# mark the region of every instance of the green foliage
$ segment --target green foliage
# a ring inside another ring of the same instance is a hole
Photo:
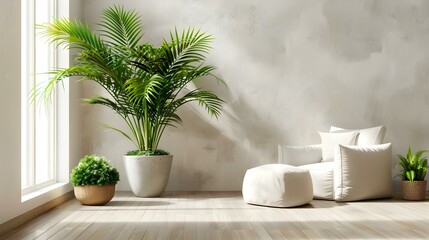
[[[126,156],[144,156],[161,155],[170,155],[170,153],[166,151],[159,149],[155,150],[147,150],[143,151],[137,150],[127,152]]]
[[[131,141],[141,153],[151,153],[157,150],[158,144],[166,126],[176,126],[182,123],[182,119],[176,114],[178,108],[190,102],[195,102],[204,107],[212,116],[219,117],[223,101],[211,92],[200,89],[188,89],[189,83],[198,80],[209,80],[222,81],[211,73],[216,67],[203,64],[213,39],[210,35],[192,28],[181,31],[175,30],[170,33],[169,39],[165,39],[158,48],[149,43],[141,43],[143,29],[136,11],[126,11],[122,6],[114,6],[102,11],[102,22],[98,25],[101,29],[98,33],[91,30],[88,25],[77,20],[71,21],[65,18],[56,19],[51,23],[47,23],[40,26],[44,35],[50,43],[67,49],[72,48],[77,49],[78,53],[74,60],[74,66],[64,69],[56,69],[53,76],[47,84],[35,88],[36,95],[45,100],[49,100],[56,85],[71,76],[78,76],[85,80],[94,81],[107,91],[107,96],[96,96],[84,100],[89,104],[97,104],[105,106],[113,110],[124,120],[128,127],[127,131],[107,126],[121,134]]]
[[[421,150],[415,153],[414,154],[409,146],[409,148],[406,157],[398,154],[399,161],[399,165],[403,168],[400,173],[399,176],[401,176],[403,180],[408,181],[414,182],[415,181],[420,181],[424,180],[427,172],[428,166],[427,156],[422,156],[423,153],[428,152],[428,150]]]
[[[115,184],[120,180],[118,171],[110,165],[110,162],[106,158],[93,155],[88,155],[80,159],[79,163],[72,171],[70,176],[71,182],[73,186],[90,185],[96,185],[101,186]]]

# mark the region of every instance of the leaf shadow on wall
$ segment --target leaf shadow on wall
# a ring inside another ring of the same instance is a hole
[[[244,98],[233,93],[227,87],[222,84],[207,84],[207,81],[196,81],[194,87],[206,89],[215,93],[225,101],[224,107],[221,115],[217,121],[206,114],[205,110],[198,106],[193,105],[188,108],[183,109],[184,118],[193,118],[188,121],[184,120],[184,122],[192,122],[192,127],[186,128],[187,134],[200,137],[203,135],[213,139],[218,139],[217,143],[218,147],[226,151],[225,154],[219,154],[219,161],[235,161],[233,152],[242,152],[238,155],[247,159],[236,159],[240,161],[248,162],[249,166],[265,163],[270,163],[277,162],[276,155],[276,151],[277,145],[283,137],[281,133],[271,122],[261,109],[257,109],[248,103]],[[206,146],[207,151],[213,150],[216,146]],[[225,145],[231,147],[232,144],[232,149],[225,148]],[[194,120],[198,117],[198,121]]]

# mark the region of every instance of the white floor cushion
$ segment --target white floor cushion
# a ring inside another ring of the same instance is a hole
[[[334,188],[333,184],[334,178],[334,166],[335,166],[334,162],[323,162],[319,163],[311,164],[299,166],[299,168],[305,169],[309,171],[311,175],[313,187],[313,196],[315,199],[334,200],[334,191],[333,193]]]
[[[335,161],[335,174],[334,178],[335,196],[335,201],[353,201],[370,199],[391,197],[392,193],[391,152],[391,143],[364,147],[354,146],[345,146],[339,145],[336,152]]]
[[[313,197],[313,188],[310,174],[307,170],[283,164],[268,164],[247,170],[243,182],[243,189],[242,187],[243,198],[246,203],[266,206],[281,207],[293,207],[303,205],[309,203]]]

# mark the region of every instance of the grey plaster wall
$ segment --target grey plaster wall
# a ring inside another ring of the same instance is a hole
[[[121,1],[87,0],[83,2],[84,16],[91,24],[99,20],[99,13],[107,6],[118,3],[141,12],[145,30],[145,40],[158,44],[175,27],[198,26],[216,37],[208,62],[218,67],[217,74],[227,82],[228,88],[215,84],[204,85],[226,99],[225,111],[218,121],[207,116],[202,109],[191,106],[179,110],[185,125],[176,129],[168,129],[160,146],[174,154],[174,162],[168,189],[173,190],[240,190],[245,170],[256,165],[276,162],[276,147],[277,143],[290,144],[308,144],[321,142],[317,131],[327,131],[331,125],[353,128],[369,127],[382,124],[387,127],[386,142],[393,142],[393,153],[403,153],[409,145],[415,148],[429,148],[429,93],[429,1],[419,0],[366,0],[345,1],[341,0],[270,0],[266,1],[246,0],[210,0],[206,1],[188,0],[125,0]],[[92,106],[84,106],[83,122],[86,126],[84,143],[87,151],[106,155],[118,167],[122,175],[122,181],[118,186],[120,190],[127,190],[128,186],[123,169],[122,154],[133,147],[118,134],[97,128],[101,122],[121,126],[121,122],[109,110]],[[85,85],[83,92],[88,95],[97,90],[91,85]]]

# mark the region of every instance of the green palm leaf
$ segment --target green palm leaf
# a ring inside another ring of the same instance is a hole
[[[165,39],[162,47],[166,57],[166,61],[164,65],[166,74],[182,70],[186,70],[193,64],[197,64],[205,60],[205,55],[211,49],[210,45],[213,40],[211,36],[206,34],[203,32],[190,28],[185,31],[184,29],[180,35],[176,28],[174,32],[170,33],[170,44]]]
[[[103,20],[99,26],[103,26],[102,35],[110,39],[109,43],[115,46],[121,47],[126,46],[132,49],[138,44],[142,37],[142,27],[139,18],[138,14],[134,11],[126,11],[123,6],[115,5],[114,7],[110,7],[103,11]]]
[[[92,32],[87,23],[83,23],[77,20],[73,22],[68,19],[64,18],[54,19],[53,22],[43,24],[38,26],[42,30],[41,34],[51,42],[58,46],[62,46],[65,48],[77,48],[82,50],[93,49],[99,49],[97,50],[105,49],[106,47],[103,42],[97,34]]]

